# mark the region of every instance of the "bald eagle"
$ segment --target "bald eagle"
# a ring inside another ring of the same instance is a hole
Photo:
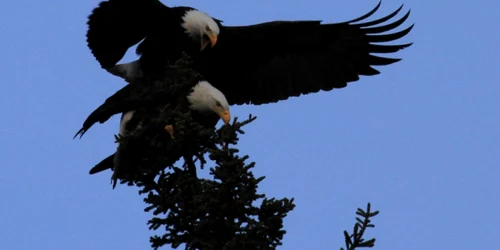
[[[143,84],[135,83],[127,85],[105,100],[105,102],[89,115],[83,124],[82,128],[76,133],[75,137],[79,135],[82,137],[86,131],[96,123],[104,123],[112,116],[122,112],[119,135],[124,136],[140,129],[145,122],[159,115],[159,111],[158,107],[165,107],[170,104],[170,108],[186,112],[190,110],[193,121],[194,121],[206,128],[214,128],[220,118],[227,125],[230,121],[229,105],[223,93],[214,87],[199,75],[198,75],[187,83],[186,87],[191,87],[189,92],[184,95],[177,96],[169,91],[170,87],[160,81],[156,81],[151,84]],[[113,189],[124,165],[130,166],[135,164],[134,159],[136,160],[141,157],[136,155],[136,151],[144,151],[143,147],[147,147],[147,145],[133,145],[123,149],[119,143],[116,153],[106,158],[90,170],[90,175],[108,169],[113,169]],[[164,128],[174,139],[174,130],[175,124],[165,124]],[[168,133],[156,133],[161,136]],[[138,119],[134,116],[139,116]]]
[[[87,44],[93,55],[104,69],[129,81],[138,76],[161,74],[163,69],[178,58],[183,51],[189,54],[194,60],[193,69],[205,76],[208,81],[225,94],[230,105],[249,104],[257,105],[276,102],[296,96],[346,87],[347,83],[357,81],[361,75],[369,76],[381,73],[372,67],[392,64],[401,60],[373,55],[377,53],[393,53],[410,46],[412,43],[387,45],[378,43],[393,42],[403,37],[411,31],[412,25],[400,31],[382,34],[398,27],[408,18],[410,11],[398,20],[391,21],[399,12],[403,6],[387,16],[371,21],[365,21],[380,8],[380,1],[373,10],[358,18],[340,23],[323,23],[317,20],[303,21],[277,21],[245,26],[223,26],[221,21],[191,7],[167,7],[157,0],[109,0],[100,3],[92,12],[88,19]],[[130,47],[139,43],[136,51],[140,58],[136,61],[129,64],[116,65]]]

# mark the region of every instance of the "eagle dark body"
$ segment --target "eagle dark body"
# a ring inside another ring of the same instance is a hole
[[[126,125],[126,130],[131,132],[125,137],[120,138],[120,144],[116,152],[112,154],[94,166],[89,172],[89,174],[95,174],[110,169],[114,171],[113,178],[116,184],[117,179],[128,181],[136,181],[140,178],[156,173],[158,169],[162,169],[166,166],[173,164],[183,156],[189,156],[194,154],[209,141],[211,133],[197,133],[192,130],[188,133],[179,138],[173,140],[170,136],[164,129],[165,125],[174,123],[175,119],[170,116],[173,111],[171,107],[163,106],[158,106],[153,109],[140,108],[136,110],[132,118]],[[219,117],[216,115],[211,115],[207,118],[204,114],[191,110],[192,119],[198,123],[204,131],[214,130]],[[115,167],[115,154],[119,154],[119,171]]]
[[[163,70],[166,72],[166,76],[163,80],[149,79],[142,79],[147,81],[146,85],[140,82],[128,84],[111,96],[105,100],[105,102],[90,114],[84,122],[80,131],[78,131],[75,137],[80,133],[80,137],[92,126],[97,122],[102,123],[106,122],[110,117],[116,114],[141,109],[139,112],[151,112],[159,106],[164,106],[169,105],[177,109],[181,108],[187,112],[189,104],[186,97],[192,90],[193,87],[200,81],[204,80],[203,76],[189,69],[168,68]],[[194,114],[198,118],[203,118],[203,115]],[[219,117],[216,114],[214,119]]]
[[[84,134],[96,122],[103,123],[116,114],[134,111],[133,115],[125,124],[126,135],[122,138],[116,152],[103,160],[90,170],[90,175],[108,169],[114,170],[113,180],[130,178],[138,173],[146,173],[153,168],[175,163],[181,156],[192,154],[202,143],[198,143],[207,140],[207,136],[200,136],[194,133],[183,136],[181,140],[173,140],[164,128],[169,123],[176,129],[177,122],[176,118],[180,114],[194,122],[189,127],[201,126],[201,129],[214,129],[220,117],[214,112],[202,112],[191,109],[186,96],[192,92],[192,88],[205,78],[189,68],[180,68],[174,67],[166,70],[166,77],[162,80],[141,79],[149,81],[145,84],[137,82],[129,84],[119,90],[88,116],[84,122],[82,128],[75,136]],[[115,164],[119,161],[119,172],[116,172]],[[120,154],[116,158],[115,154]]]
[[[160,58],[175,58],[181,50],[187,51],[193,58],[193,68],[206,77],[209,82],[225,94],[230,104],[261,104],[277,102],[295,96],[346,87],[347,83],[357,81],[361,75],[369,76],[381,73],[373,67],[388,65],[401,60],[374,55],[393,53],[410,46],[412,44],[393,44],[411,31],[413,25],[399,31],[393,31],[406,21],[409,16],[409,11],[399,19],[391,20],[399,13],[403,6],[387,16],[371,21],[366,20],[378,10],[380,3],[370,12],[358,18],[342,23],[323,23],[319,21],[277,21],[245,26],[222,26],[221,21],[214,19],[220,29],[216,46],[199,51],[197,44],[186,42],[171,44],[171,40],[182,41],[188,37],[178,21],[179,12],[185,11],[184,7],[170,8],[155,0],[141,1],[108,0],[108,6],[110,10],[113,3],[122,7],[113,9],[120,16],[112,16],[96,9],[89,18],[88,45],[97,60],[103,68],[110,68],[120,60],[127,49],[145,38],[138,48],[141,69],[146,73],[162,69],[166,62]],[[111,29],[121,29],[121,36],[110,36]],[[126,5],[135,6],[125,8]]]

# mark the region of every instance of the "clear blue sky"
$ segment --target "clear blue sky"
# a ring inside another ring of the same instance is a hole
[[[396,55],[404,61],[381,69],[382,75],[363,78],[344,89],[301,97],[268,106],[239,106],[231,108],[234,116],[247,117],[250,112],[259,118],[245,129],[247,134],[242,137],[240,150],[257,162],[254,174],[267,176],[259,190],[273,197],[295,197],[297,208],[285,219],[286,235],[282,249],[291,250],[315,249],[338,249],[343,243],[342,230],[352,228],[355,209],[369,202],[382,212],[374,221],[377,226],[369,235],[377,238],[376,249],[441,250],[495,249],[500,232],[500,196],[499,192],[500,166],[500,112],[498,106],[500,94],[499,69],[500,61],[499,2],[491,0],[475,1],[450,1],[384,0],[377,17],[390,13],[403,3],[412,10],[408,23],[416,23],[415,29],[402,41],[416,44]],[[0,128],[0,154],[3,166],[0,176],[0,248],[12,250],[21,249],[79,250],[148,249],[150,232],[145,224],[150,215],[143,212],[144,205],[135,188],[120,186],[112,190],[109,181],[110,171],[90,177],[87,170],[114,151],[113,135],[118,131],[118,115],[103,125],[94,126],[80,141],[71,139],[89,113],[124,84],[121,80],[104,72],[87,49],[85,39],[87,17],[99,1],[6,1],[0,11],[0,44],[2,49],[0,106],[2,110]],[[278,19],[319,19],[328,22],[344,21],[360,16],[373,8],[379,0],[349,1],[302,0],[258,1],[177,1],[164,2],[170,5],[190,5],[205,11],[229,25],[242,25]],[[132,52],[124,60],[135,59]]]

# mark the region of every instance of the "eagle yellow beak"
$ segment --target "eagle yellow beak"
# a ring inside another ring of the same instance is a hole
[[[231,116],[229,110],[225,110],[218,113],[218,114],[225,124],[228,124],[230,122]]]
[[[207,34],[208,38],[208,40],[206,36],[203,37],[201,44],[201,50],[202,52],[209,43],[210,43],[211,47],[214,47],[217,42],[217,35],[211,32],[210,34]]]
[[[212,33],[209,37],[211,45],[211,47],[214,47],[215,46],[217,42],[217,37],[218,39],[217,35],[213,34]]]

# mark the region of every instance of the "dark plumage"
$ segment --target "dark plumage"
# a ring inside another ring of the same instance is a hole
[[[119,113],[126,113],[141,108],[147,110],[151,110],[160,105],[164,106],[168,104],[176,108],[180,108],[184,110],[191,109],[194,117],[199,118],[197,122],[204,124],[206,123],[215,125],[221,115],[218,115],[217,111],[229,111],[229,106],[223,94],[213,87],[199,75],[185,84],[193,89],[186,88],[189,92],[183,93],[186,95],[177,96],[169,91],[170,86],[161,81],[155,81],[149,84],[142,84],[136,83],[127,85],[105,100],[105,102],[90,114],[84,122],[82,128],[76,133],[75,137],[79,135],[82,137],[88,129],[98,122],[103,124],[112,116]],[[213,103],[205,103],[204,95],[213,96]],[[196,99],[200,91],[200,100]],[[212,108],[220,108],[221,110],[212,110]],[[193,96],[192,100],[187,96]]]
[[[323,24],[319,21],[278,21],[246,26],[223,26],[217,18],[206,23],[216,22],[219,32],[211,32],[212,36],[217,34],[217,45],[200,50],[199,43],[202,35],[206,41],[205,32],[189,38],[182,24],[186,10],[194,10],[188,7],[169,8],[156,0],[110,0],[101,4],[89,17],[88,46],[103,68],[113,71],[112,67],[120,60],[127,49],[145,38],[138,46],[140,69],[146,74],[161,73],[167,62],[175,59],[182,50],[188,52],[194,59],[193,68],[202,74],[217,88],[225,94],[230,104],[262,104],[275,102],[295,96],[346,87],[347,83],[357,81],[361,75],[369,76],[379,74],[373,67],[392,64],[400,60],[373,55],[375,53],[388,54],[407,47],[412,44],[386,45],[377,43],[394,42],[409,33],[413,25],[398,32],[386,33],[400,26],[408,18],[410,11],[395,21],[391,21],[403,7],[382,18],[372,21],[365,20],[378,10],[380,3],[370,12],[356,19],[341,23]],[[198,20],[192,20],[194,27],[200,27]]]
[[[99,62],[103,68],[111,68],[121,59],[129,48],[144,39],[137,48],[136,52],[143,55],[141,61],[143,70],[152,73],[161,73],[167,63],[172,63],[181,57],[183,52],[193,55],[200,50],[194,40],[184,34],[186,30],[181,26],[182,18],[186,12],[195,9],[190,7],[178,7],[170,8],[155,0],[108,0],[100,3],[98,7],[94,9],[88,19],[87,43],[92,53]]]
[[[157,120],[161,114],[166,112],[162,109],[176,110],[185,113],[189,111],[193,120],[205,128],[214,128],[220,118],[227,124],[230,120],[229,105],[223,94],[207,82],[201,75],[193,73],[192,70],[176,69],[170,69],[170,77],[176,80],[165,80],[171,83],[178,81],[187,82],[180,89],[162,81],[156,80],[147,84],[136,83],[128,84],[110,97],[86,118],[82,127],[75,136],[81,136],[97,122],[103,123],[115,114],[123,113],[120,128],[120,135],[124,136],[144,129],[155,136],[159,136],[166,143],[171,139],[165,125],[172,125],[174,130],[176,125],[172,118],[159,124]],[[134,168],[146,161],[151,165],[156,163],[154,156],[164,155],[165,151],[153,155],[150,142],[139,136],[126,144],[126,146],[119,145],[116,153],[108,157],[95,166],[89,173],[93,174],[108,169],[114,169],[112,178],[115,186],[121,170]],[[183,152],[172,152],[172,158],[180,157]]]

